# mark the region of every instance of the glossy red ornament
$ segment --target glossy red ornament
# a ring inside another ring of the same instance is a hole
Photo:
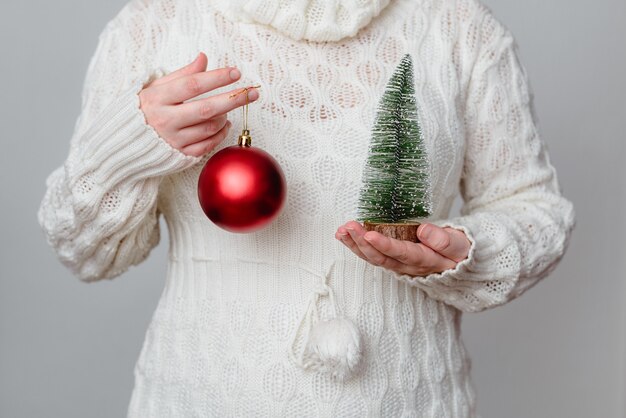
[[[235,145],[220,150],[208,160],[199,177],[198,186],[198,195],[201,207],[208,218],[218,226],[228,231],[241,233],[250,232],[263,228],[279,215],[284,204],[286,193],[286,184],[284,175],[282,170],[274,158],[263,150],[245,145]]]

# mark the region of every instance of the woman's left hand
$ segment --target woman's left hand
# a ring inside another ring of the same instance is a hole
[[[442,228],[430,223],[421,224],[418,228],[417,233],[419,243],[389,238],[375,231],[366,231],[361,224],[355,221],[350,221],[338,228],[335,237],[353,251],[356,255],[374,265],[383,267],[401,274],[424,277],[433,273],[439,273],[455,267],[457,263],[467,258],[471,244],[469,240],[462,231],[452,228]]]

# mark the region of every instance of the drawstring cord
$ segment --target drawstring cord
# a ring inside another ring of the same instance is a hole
[[[316,282],[306,311],[294,332],[289,347],[289,356],[292,361],[305,370],[310,368],[318,363],[311,355],[307,355],[307,349],[309,345],[313,320],[319,323],[319,312],[317,306],[320,297],[325,296],[329,296],[335,318],[340,312],[336,302],[332,287],[328,285],[329,277],[334,267],[334,262],[325,277],[314,273],[317,276],[321,279],[321,282]],[[299,331],[305,325],[303,344],[298,353],[296,353],[295,346]]]
[[[325,276],[316,275],[322,280],[315,284],[305,313],[294,331],[289,343],[288,353],[291,361],[304,370],[313,370],[326,372],[334,378],[342,380],[348,378],[356,372],[361,359],[361,338],[358,329],[353,322],[344,316],[337,303],[332,287],[327,283],[335,265],[334,261]],[[321,321],[317,305],[322,296],[328,296],[332,307],[334,317],[328,320]],[[303,341],[300,348],[296,349],[299,332],[304,327]]]

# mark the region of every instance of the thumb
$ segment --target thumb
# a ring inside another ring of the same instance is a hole
[[[201,72],[206,71],[208,60],[206,55],[201,51],[196,58],[190,63],[181,68],[162,77],[154,81],[153,85],[158,85],[166,83],[183,76]]]
[[[460,262],[467,257],[471,246],[471,243],[463,231],[452,228],[442,228],[434,224],[426,223],[419,226],[417,231],[418,239],[424,244],[443,256],[456,262]]]

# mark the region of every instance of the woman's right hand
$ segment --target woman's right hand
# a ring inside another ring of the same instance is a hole
[[[231,97],[235,90],[198,100],[185,102],[202,94],[235,82],[241,77],[239,70],[233,67],[229,67],[206,71],[208,57],[201,52],[192,63],[150,83],[139,93],[140,105],[148,124],[154,128],[159,135],[173,147],[188,155],[199,157],[211,151],[226,137],[231,125],[227,118],[227,112],[246,104],[246,93]],[[257,89],[251,89],[247,94],[250,102],[255,101],[259,96]]]

